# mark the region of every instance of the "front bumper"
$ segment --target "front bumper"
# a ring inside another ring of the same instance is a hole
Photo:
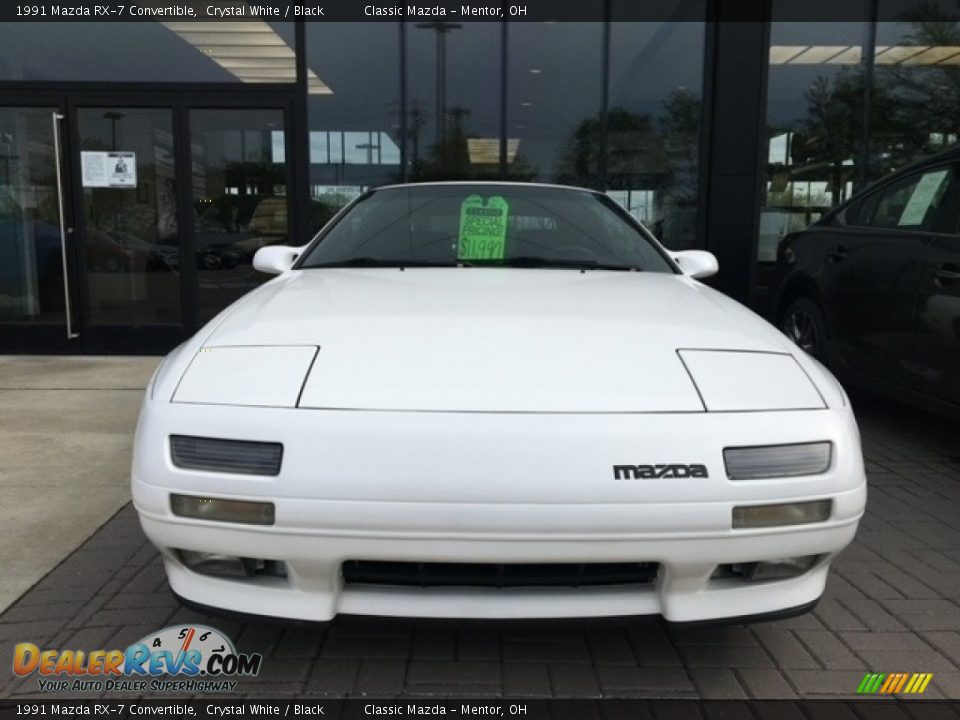
[[[865,505],[866,487],[856,427],[849,409],[769,413],[586,416],[352,412],[147,404],[137,432],[132,493],[145,533],[162,552],[172,590],[189,601],[239,612],[324,622],[339,613],[412,616],[495,618],[598,616],[659,614],[672,621],[698,621],[776,612],[811,603],[822,594],[831,558],[852,541]],[[641,585],[546,588],[428,588],[344,584],[340,569],[346,560],[488,563],[659,562],[657,580]],[[166,440],[171,432],[285,443],[284,465],[279,477],[267,478],[180,470],[171,464]],[[734,482],[727,479],[722,464],[723,446],[825,440],[835,443],[832,470],[816,477]],[[242,499],[268,499],[276,505],[276,525],[264,527],[183,519],[170,513],[170,492]],[[759,530],[732,530],[733,505],[832,498],[832,517],[824,523]],[[174,551],[192,550],[281,561],[286,565],[287,578],[261,576],[240,580],[214,578],[189,571]],[[763,582],[711,577],[719,565],[817,554],[817,565],[797,578]],[[703,462],[710,477],[614,481],[611,465],[647,461]]]

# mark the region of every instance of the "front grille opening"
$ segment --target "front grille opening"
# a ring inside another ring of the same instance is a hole
[[[542,563],[532,564],[456,563],[426,563],[350,560],[343,563],[341,570],[345,584],[384,585],[420,587],[479,587],[502,588],[539,587],[570,587],[649,584],[657,577],[659,563]]]

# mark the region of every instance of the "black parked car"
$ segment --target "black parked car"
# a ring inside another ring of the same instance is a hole
[[[960,414],[960,149],[934,156],[879,181],[805,230],[785,236],[779,247],[772,293],[772,321],[799,345],[832,368],[842,381],[858,384],[930,407]]]

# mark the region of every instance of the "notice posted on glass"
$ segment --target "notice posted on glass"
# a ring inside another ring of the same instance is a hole
[[[82,151],[81,156],[82,186],[92,188],[137,188],[136,157],[134,152],[122,151]]]

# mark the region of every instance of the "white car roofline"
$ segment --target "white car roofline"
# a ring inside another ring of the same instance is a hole
[[[368,191],[373,191],[411,187],[436,186],[452,186],[475,185],[500,186],[533,187],[572,190],[586,192],[600,195],[607,194],[595,189],[578,186],[550,183],[543,183],[512,181],[487,181],[433,181],[402,183],[397,183],[370,187]]]

